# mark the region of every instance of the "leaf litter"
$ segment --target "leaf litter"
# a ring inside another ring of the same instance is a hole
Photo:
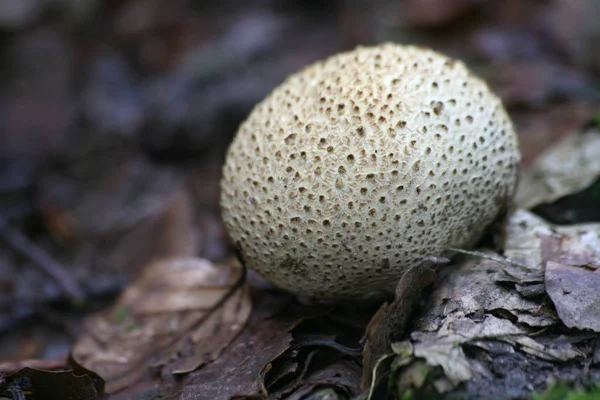
[[[123,292],[113,308],[93,316],[85,323],[85,332],[73,347],[72,355],[81,364],[87,368],[95,371],[107,381],[107,393],[115,393],[137,383],[150,372],[167,375],[188,372],[216,359],[222,351],[242,330],[252,309],[248,286],[244,283],[244,272],[240,264],[234,261],[216,265],[206,260],[190,258],[158,261],[147,267],[139,278]]]
[[[600,274],[600,224],[554,225],[523,209],[517,209],[512,214],[506,226],[505,250],[502,254],[485,249],[458,252],[462,254],[452,265],[441,270],[433,289],[422,306],[408,339],[391,343],[390,347],[397,356],[389,366],[397,395],[412,393],[425,383],[427,375],[422,368],[440,368],[443,373],[431,383],[436,393],[452,391],[478,397],[506,399],[525,396],[534,388],[542,389],[555,378],[573,381],[600,379],[597,344],[600,339]],[[569,158],[570,174],[580,174],[588,184],[599,175],[589,149],[599,137],[596,132],[573,137],[547,153]],[[535,180],[524,185],[541,187],[553,179],[561,183],[554,186],[565,196],[586,186],[564,173],[560,179],[555,179],[558,168],[541,169],[535,162],[528,178]],[[556,191],[548,191],[538,200],[551,202],[557,198]],[[372,320],[378,324],[373,329],[385,332],[385,321],[377,321],[377,316]],[[544,161],[545,155],[539,163],[558,164],[558,160]],[[512,385],[514,390],[506,390],[506,385]]]
[[[439,270],[439,276],[431,291],[426,288],[436,278],[433,269],[416,269],[399,283],[396,300],[380,308],[367,327],[366,320],[371,314],[362,310],[340,323],[332,320],[345,314],[335,307],[301,306],[289,297],[282,296],[283,307],[272,309],[279,292],[254,288],[254,295],[262,302],[255,306],[247,326],[219,347],[221,337],[206,335],[214,323],[208,316],[194,334],[187,333],[167,346],[159,340],[153,341],[153,350],[163,345],[164,351],[147,351],[148,356],[135,362],[132,375],[120,374],[116,384],[109,379],[107,387],[125,398],[133,393],[150,393],[149,385],[134,387],[135,379],[152,381],[147,373],[152,372],[162,391],[183,399],[276,398],[298,399],[324,395],[351,398],[368,389],[374,376],[374,387],[361,395],[369,397],[392,379],[399,394],[429,383],[436,392],[467,390],[471,394],[483,393],[490,387],[500,396],[509,394],[495,387],[499,381],[516,383],[514,394],[523,395],[531,391],[531,385],[518,386],[518,382],[532,381],[541,389],[552,379],[547,366],[558,368],[558,376],[574,377],[574,370],[585,363],[591,376],[600,375],[594,343],[598,338],[595,323],[598,319],[593,308],[583,309],[580,304],[595,304],[595,280],[587,278],[588,290],[574,290],[587,273],[597,274],[600,226],[596,224],[565,226],[552,225],[529,211],[517,208],[507,223],[504,253],[487,250],[465,251],[454,263]],[[151,265],[140,279],[150,282],[131,287],[123,293],[113,316],[126,325],[139,323],[132,315],[158,315],[192,309],[195,303],[209,309],[219,302],[217,293],[206,288],[200,301],[184,291],[195,282],[182,275],[171,282],[186,282],[183,293],[155,292],[155,288],[170,283],[164,272],[154,272]],[[190,331],[189,319],[180,319],[180,327],[170,333]],[[239,309],[235,294],[221,308]],[[146,321],[156,331],[165,326],[164,320]],[[150,288],[154,289],[152,300],[143,301]],[[361,332],[366,332],[363,344],[358,342]],[[537,373],[530,372],[531,364],[540,368]],[[509,363],[511,368],[499,366],[497,362]],[[343,338],[348,329],[354,333]],[[188,318],[200,318],[192,312]],[[199,348],[208,351],[196,355]],[[178,383],[177,374],[184,378]]]
[[[197,171],[198,190],[191,199],[177,178],[137,157],[145,152],[171,160],[186,152],[196,158],[223,151],[233,128],[253,104],[290,71],[340,48],[332,44],[337,26],[324,18],[310,35],[283,12],[272,13],[249,2],[250,8],[269,12],[248,17],[243,11],[228,24],[174,4],[165,14],[162,6],[144,0],[107,5],[116,20],[101,18],[98,23],[118,26],[114,37],[131,39],[137,48],[154,50],[125,55],[119,44],[110,42],[111,51],[90,49],[85,58],[92,68],[91,79],[81,77],[84,96],[98,96],[101,108],[92,110],[93,101],[82,105],[89,129],[66,130],[65,105],[72,101],[69,90],[54,90],[60,95],[40,102],[21,82],[42,82],[31,87],[47,89],[65,65],[82,42],[62,39],[60,20],[32,35],[27,24],[6,39],[19,52],[11,51],[8,69],[20,88],[1,105],[9,118],[1,140],[6,155],[22,148],[45,155],[60,136],[70,135],[58,151],[74,168],[73,175],[41,163],[41,183],[29,183],[36,193],[36,214],[10,221],[12,227],[28,234],[29,217],[39,213],[49,236],[61,246],[47,246],[47,239],[31,238],[59,262],[72,269],[79,283],[97,293],[115,285],[102,276],[137,279],[112,309],[91,319],[81,342],[99,345],[86,361],[113,375],[108,388],[121,391],[112,398],[202,396],[213,398],[210,391],[218,386],[223,397],[346,398],[357,393],[361,360],[357,343],[373,311],[359,310],[343,321],[338,309],[302,307],[281,293],[249,289],[242,283],[224,289],[222,298],[209,290],[196,309],[194,290],[185,282],[177,289],[153,290],[178,274],[166,267],[142,286],[137,275],[156,256],[173,258],[201,256],[214,260],[230,254],[217,215],[219,156],[209,163],[211,171]],[[568,227],[551,225],[528,212],[518,210],[511,221],[508,246],[502,255],[481,248],[448,267],[461,277],[454,281],[444,272],[433,290],[423,288],[415,312],[396,298],[370,323],[365,345],[394,360],[375,364],[392,369],[388,380],[398,393],[410,385],[419,386],[414,399],[449,390],[470,375],[464,386],[481,397],[521,396],[548,381],[537,370],[555,371],[558,377],[596,378],[600,354],[593,311],[581,306],[594,303],[597,269],[597,235],[593,225]],[[411,1],[395,10],[376,6],[389,25],[398,24],[403,31],[397,38],[430,46],[462,58],[485,76],[507,105],[520,133],[525,166],[553,141],[564,139],[598,111],[588,103],[598,91],[586,68],[597,70],[599,57],[592,50],[598,37],[594,0],[571,1],[560,4],[534,1],[468,2]],[[224,64],[184,68],[197,54],[220,54],[224,47],[209,36],[216,26],[241,47],[240,32],[264,20],[277,23],[276,35],[253,41],[255,49],[242,49],[244,68]],[[559,196],[540,198],[535,211],[539,216],[543,206],[561,205],[584,179],[589,184],[599,175],[586,167],[568,176],[546,176],[544,167],[524,186]],[[3,265],[15,265],[2,285],[19,287],[6,295],[7,312],[20,311],[23,301],[12,293],[26,293],[37,304],[48,279],[31,280],[22,264],[13,262],[13,251],[2,248]],[[343,33],[335,41],[364,43],[373,39],[367,27],[382,28],[368,11],[360,14],[342,6]],[[30,146],[30,140],[14,141],[28,127],[31,114],[52,128],[41,146]],[[572,154],[552,159],[550,166],[594,165],[595,159],[580,152],[579,143]],[[213,327],[230,322],[229,316],[245,327],[231,338]],[[56,51],[37,51],[33,58],[27,48],[50,37]],[[14,60],[38,60],[41,53],[45,68],[22,68]],[[561,221],[582,220],[580,202],[567,212]],[[99,93],[103,80],[119,82],[120,91]],[[192,46],[154,46],[178,40],[171,35],[189,38]],[[65,359],[30,361],[31,366],[57,366]],[[144,26],[147,32],[119,32],[119,27]],[[249,295],[254,298],[249,324],[242,323],[243,310],[250,314]],[[429,304],[437,306],[435,318],[423,311]],[[189,27],[203,25],[201,41]],[[134,154],[113,162],[125,147]],[[363,375],[369,375],[372,361],[365,357]],[[454,297],[435,303],[432,293]],[[546,208],[548,216],[558,220],[556,208]],[[194,76],[208,77],[187,88]],[[100,39],[84,33],[85,43]],[[107,150],[107,144],[117,138],[119,145]],[[193,209],[202,208],[201,222]],[[184,13],[183,23],[172,20]],[[136,69],[125,61],[134,58]]]
[[[263,299],[258,301],[247,328],[223,353],[217,360],[203,368],[190,374],[184,380],[180,399],[191,400],[245,398],[296,398],[300,399],[327,390],[342,396],[332,398],[349,398],[360,393],[361,351],[359,341],[371,310],[342,309],[324,305],[300,305],[288,295],[283,302],[277,292],[258,290],[257,295]],[[278,300],[284,307],[272,308]]]
[[[544,203],[549,203],[567,195],[581,191],[593,183],[600,175],[600,132],[595,128],[590,128],[580,132],[576,132],[568,136],[556,146],[550,149],[534,161],[532,165],[523,172],[515,201],[518,207],[528,209]]]

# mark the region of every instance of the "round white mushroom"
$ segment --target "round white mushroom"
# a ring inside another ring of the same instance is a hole
[[[385,44],[374,47],[361,47],[314,64],[291,76],[256,107],[240,127],[227,153],[221,185],[222,216],[231,239],[239,249],[245,264],[282,289],[298,294],[327,299],[372,298],[392,292],[398,280],[407,269],[419,265],[428,258],[444,256],[451,247],[467,248],[477,242],[490,224],[505,210],[514,193],[520,159],[517,140],[512,124],[499,99],[461,63],[431,50],[410,46]]]

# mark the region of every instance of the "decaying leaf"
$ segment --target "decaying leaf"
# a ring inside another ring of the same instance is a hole
[[[584,101],[565,102],[550,104],[543,108],[524,112],[514,111],[511,115],[519,133],[519,145],[522,155],[521,166],[528,167],[555,144],[559,143],[569,136],[579,131],[594,118],[597,111],[594,105]],[[552,80],[546,80],[547,83],[551,82],[556,89],[556,81]],[[589,83],[586,88],[590,87]]]
[[[515,201],[518,207],[528,209],[544,203],[549,203],[562,197],[583,190],[593,182],[600,174],[600,133],[595,129],[590,129],[578,134],[572,134],[538,158],[530,167],[523,172]]]
[[[557,226],[547,223],[540,218],[523,210],[517,210],[508,228],[510,232],[505,253],[511,260],[515,260],[528,266],[529,271],[513,266],[505,266],[497,281],[509,281],[517,283],[517,290],[521,296],[530,288],[534,288],[539,295],[542,288],[549,294],[563,323],[568,327],[598,331],[600,318],[596,312],[599,300],[598,294],[600,259],[600,224],[584,224],[569,226]]]
[[[185,382],[182,391],[181,400],[227,400],[235,396],[266,396],[266,390],[263,386],[262,381],[261,370],[275,357],[283,352],[289,345],[292,339],[290,331],[293,326],[299,322],[295,320],[279,320],[269,319],[252,324],[235,340],[224,351],[213,363],[189,375]]]
[[[366,342],[363,354],[363,371],[361,387],[365,389],[376,382],[371,382],[372,372],[380,358],[392,352],[391,345],[394,339],[401,337],[409,321],[409,317],[414,310],[414,306],[424,289],[436,280],[436,273],[429,265],[418,268],[414,268],[407,271],[399,281],[395,291],[395,300],[390,304],[384,303],[372,318],[366,330]]]
[[[593,270],[600,268],[600,224],[587,224],[565,227],[556,227],[556,233],[552,236],[540,236],[542,261],[546,264],[548,261],[552,261],[572,266],[583,266]]]
[[[507,271],[512,274],[512,279],[517,279],[510,269],[513,265],[506,261],[504,263],[495,259],[483,259],[477,256],[472,256],[463,261],[460,265],[451,267],[444,272],[444,285],[440,285],[432,296],[431,306],[421,318],[421,328],[430,331],[444,328],[444,320],[439,317],[447,317],[458,313],[462,315],[480,315],[485,312],[502,312],[508,317],[522,323],[540,327],[550,325],[556,321],[553,311],[547,307],[542,307],[537,300],[524,298],[513,288],[493,283],[497,281],[506,282]],[[532,274],[531,270],[517,269],[527,277]],[[489,252],[481,254],[492,257],[493,253]],[[502,260],[497,254],[494,258]]]
[[[222,265],[215,265],[203,259],[182,259],[156,262],[147,267],[139,279],[123,292],[113,309],[97,314],[87,321],[84,334],[74,346],[72,356],[82,365],[96,372],[107,381],[107,393],[113,393],[132,385],[151,370],[160,370],[163,374],[189,372],[218,357],[221,352],[243,329],[251,310],[250,290],[243,280],[244,271],[238,262],[231,261]]]
[[[349,399],[360,393],[361,358],[362,352],[360,341],[369,317],[372,313],[372,307],[334,307],[330,305],[301,305],[291,300],[291,296],[282,297],[278,292],[256,290],[254,294],[258,298],[247,327],[223,352],[217,360],[184,377],[180,398],[184,400],[267,399],[302,399],[315,398],[327,394],[332,398]]]
[[[438,399],[441,393],[447,391],[447,386],[451,384],[445,379],[440,367],[434,367],[427,365],[426,361],[418,360],[414,360],[405,365],[399,365],[393,364],[391,369],[397,369],[402,368],[402,373],[398,377],[393,388],[396,393],[396,398],[407,399]]]
[[[529,211],[519,209],[513,214],[507,227],[508,233],[504,254],[510,262],[504,263],[503,271],[513,276],[513,282],[517,282],[522,284],[543,282],[543,267],[548,260],[565,263],[571,265],[584,265],[591,268],[598,268],[600,264],[600,224],[596,223],[562,226],[550,224]]]
[[[270,293],[263,293],[263,296],[255,307],[247,327],[223,352],[214,362],[190,374],[184,379],[181,400],[228,400],[235,397],[244,398],[260,398],[266,396],[268,392],[264,382],[267,374],[274,369],[273,363],[275,359],[289,348],[293,339],[291,330],[309,315],[314,315],[313,309],[308,314],[296,305],[290,303],[290,297],[276,296]]]
[[[428,366],[441,366],[444,377],[436,380],[435,387],[441,392],[451,390],[463,382],[472,382],[481,391],[484,381],[492,384],[496,359],[500,357],[512,357],[514,377],[527,375],[527,364],[550,362],[565,366],[556,373],[571,376],[564,362],[569,361],[582,368],[582,362],[590,362],[594,358],[593,344],[599,337],[593,332],[581,334],[566,330],[571,327],[596,330],[600,316],[595,310],[600,308],[598,293],[600,282],[598,271],[600,223],[572,226],[554,226],[524,210],[517,210],[508,221],[505,257],[490,251],[473,251],[454,265],[443,269],[431,295],[408,341],[392,344],[398,356],[393,364],[401,374],[408,373],[415,379],[396,379],[400,392],[416,385],[414,365],[424,360]],[[547,369],[539,368],[537,379],[545,379]],[[547,297],[547,291],[558,309],[558,316]],[[520,396],[530,390],[523,386]]]
[[[352,397],[360,392],[360,384],[362,349],[360,342],[370,310],[332,308],[321,306],[314,310],[309,308],[304,310],[304,314],[309,313],[304,321],[293,329],[293,341],[290,347],[270,363],[270,369],[265,375],[264,384],[271,398],[286,398],[290,396],[311,396],[321,392],[323,385],[331,389],[341,396]],[[309,316],[317,311],[320,315]]]
[[[557,310],[559,317],[567,327],[592,330],[600,333],[600,272],[588,270],[581,267],[567,265],[552,261],[548,261],[546,265],[546,290]]]

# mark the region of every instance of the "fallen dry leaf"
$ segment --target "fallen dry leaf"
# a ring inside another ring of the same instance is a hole
[[[431,344],[420,344],[415,346],[413,352],[414,356],[425,359],[430,366],[441,366],[446,376],[453,385],[457,385],[461,382],[468,380],[472,377],[472,371],[461,346],[457,343],[433,343]]]
[[[529,209],[544,203],[549,203],[562,197],[582,190],[594,182],[600,175],[600,134],[597,129],[590,129],[584,132],[572,134],[538,158],[532,165],[523,172],[515,200],[517,207]]]
[[[539,110],[529,110],[525,111],[517,110],[513,111],[511,115],[519,136],[519,145],[522,156],[521,165],[526,168],[546,151],[572,134],[579,131],[595,117],[598,108],[590,102],[578,101],[558,103]]]
[[[541,248],[542,262],[545,264],[550,261],[570,266],[581,266],[586,267],[592,270],[596,270],[600,268],[600,224],[579,224],[574,226],[557,227],[557,233],[551,236],[540,235],[541,241]]]
[[[392,352],[391,344],[403,334],[415,305],[426,287],[435,281],[437,275],[430,265],[421,267],[409,269],[399,281],[395,291],[395,300],[391,303],[384,303],[372,318],[366,329],[366,341],[363,354],[364,362],[361,386],[364,390],[376,382],[371,382],[372,372],[380,358]]]
[[[221,352],[243,329],[251,310],[250,290],[243,280],[244,271],[238,262],[231,261],[222,265],[215,265],[204,259],[175,259],[155,262],[146,268],[140,278],[126,289],[112,309],[93,316],[85,323],[85,332],[73,347],[72,356],[77,362],[102,376],[107,382],[106,393],[115,393],[137,382],[150,370],[162,370],[163,374],[188,372],[217,358]]]
[[[348,309],[318,306],[304,309],[303,314],[309,313],[306,319],[292,330],[293,340],[289,348],[270,363],[270,369],[265,375],[264,384],[270,397],[275,398],[316,395],[325,385],[343,397],[352,397],[360,393],[359,383],[361,371],[362,349],[360,342],[370,310],[355,307]],[[316,312],[323,315],[309,316]]]
[[[433,290],[418,319],[409,340],[392,344],[397,356],[391,368],[401,375],[395,381],[403,391],[414,386],[425,378],[414,367],[425,360],[426,365],[442,367],[443,375],[435,379],[436,390],[443,392],[452,390],[465,381],[479,395],[485,392],[485,382],[490,385],[516,384],[528,374],[529,365],[551,362],[556,370],[552,373],[567,379],[573,379],[566,360],[582,368],[590,363],[594,356],[593,343],[599,336],[593,332],[583,334],[566,329],[572,327],[594,329],[600,317],[594,310],[599,309],[597,289],[600,285],[598,272],[600,223],[569,226],[554,226],[524,210],[517,210],[508,220],[505,257],[487,250],[461,252],[468,254],[453,265],[442,270]],[[504,377],[508,381],[498,381],[494,372],[503,357],[513,364],[513,375]],[[551,291],[559,296],[558,315],[546,297],[546,291]],[[537,376],[526,379],[548,379],[547,368],[540,368],[536,372]],[[514,395],[518,397],[530,391],[525,385]],[[506,394],[500,387],[493,391]]]
[[[459,266],[455,266],[444,273],[449,275],[444,275],[446,284],[439,287],[432,297],[438,300],[431,302],[429,311],[422,317],[421,328],[429,331],[443,328],[444,319],[438,317],[446,317],[457,313],[461,315],[472,315],[485,312],[494,312],[501,309],[509,317],[519,322],[539,327],[547,326],[556,322],[556,318],[551,309],[541,306],[538,300],[523,298],[518,291],[509,286],[496,284],[494,282],[506,282],[505,274],[514,266],[507,262],[503,266],[501,257],[494,259],[483,259],[477,256],[463,260]],[[480,253],[484,256],[492,257],[494,253]]]
[[[301,305],[291,301],[292,297],[288,295],[282,296],[281,292],[256,290],[258,297],[248,326],[225,350],[218,359],[184,378],[181,396],[182,400],[268,399],[303,399],[328,393],[335,398],[350,398],[359,394],[361,367],[360,362],[362,351],[360,343],[368,318],[372,313],[372,307],[335,307],[328,305]]]
[[[515,271],[521,269],[521,273],[542,274],[537,277],[522,275],[519,279],[520,283],[529,282],[542,282],[544,264],[549,260],[565,263],[571,265],[583,265],[597,269],[600,265],[600,223],[579,224],[566,226],[550,224],[529,211],[519,209],[514,212],[507,227],[508,233],[505,251],[506,258],[526,268],[516,268],[516,264],[512,264],[511,270]]]
[[[221,354],[218,359],[202,368],[187,375],[184,379],[180,399],[185,400],[228,400],[234,397],[266,397],[267,390],[264,385],[264,377],[272,368],[271,362],[278,356],[288,349],[293,339],[291,330],[301,322],[304,318],[292,304],[290,309],[290,296],[285,296],[269,293],[263,293],[262,298],[257,301],[248,324],[244,330]]]
[[[556,308],[561,320],[568,328],[589,329],[600,333],[600,272],[579,267],[562,264],[549,260],[546,265],[545,281],[546,285],[546,290]]]

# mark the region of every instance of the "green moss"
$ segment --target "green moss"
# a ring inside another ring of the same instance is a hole
[[[592,388],[586,389],[574,389],[570,384],[563,382],[557,382],[542,393],[533,393],[532,400],[595,400],[600,399],[600,384],[599,384]]]

